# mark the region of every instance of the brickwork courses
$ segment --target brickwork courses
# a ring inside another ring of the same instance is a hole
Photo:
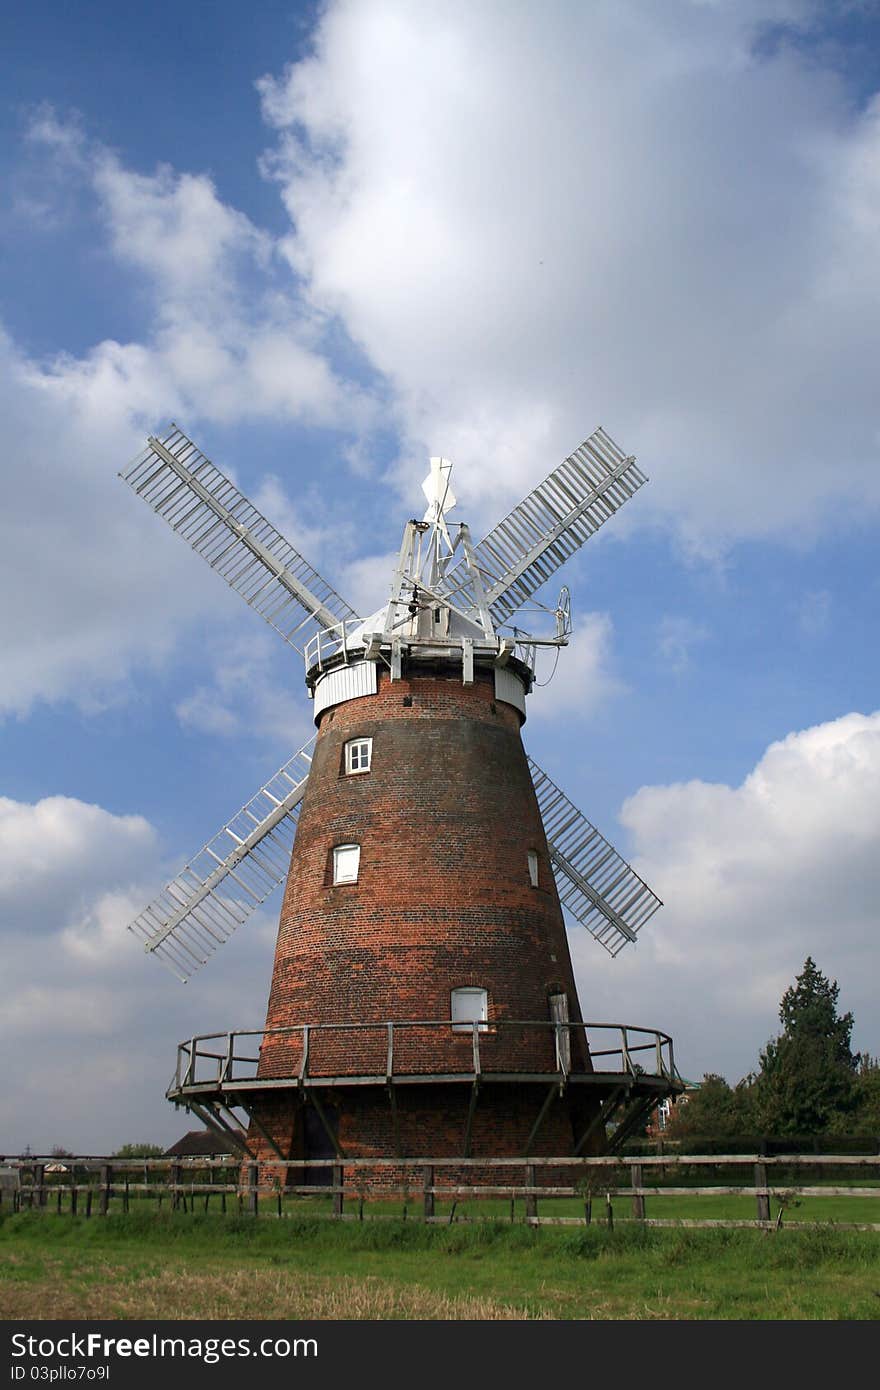
[[[322,714],[281,914],[266,1028],[324,1024],[336,1028],[309,1033],[309,1076],[377,1075],[386,1069],[387,1021],[448,1021],[453,988],[475,987],[488,993],[488,1019],[478,1038],[482,1071],[555,1073],[557,1066],[553,1030],[507,1027],[510,1020],[550,1022],[549,996],[566,994],[572,1021],[581,1020],[572,965],[541,818],[520,736],[520,714],[495,698],[492,670],[477,670],[474,685],[462,685],[460,667],[390,679],[383,669],[377,693],[328,708]],[[468,1086],[397,1087],[397,1133],[387,1097],[346,1092],[337,1099],[339,1140],[347,1154],[413,1154],[462,1154],[470,1096]],[[471,1126],[472,1153],[519,1154],[547,1093],[543,1083],[503,1096],[488,1086],[478,1099]],[[394,1073],[433,1076],[473,1071],[473,1033],[447,1027],[394,1028]],[[263,1041],[259,1077],[297,1075],[302,1061],[301,1035],[268,1034]],[[550,1109],[541,1127],[540,1153],[572,1151],[571,1103],[564,1099]],[[263,1124],[280,1125],[283,1151],[297,1152],[296,1095],[280,1107],[268,1104]],[[332,884],[333,848],[346,843],[361,846],[357,882]],[[345,744],[356,737],[373,740],[370,771],[346,774]],[[581,1034],[571,1037],[573,1070],[589,1070]],[[537,853],[537,886],[531,885],[528,852]],[[593,1103],[578,1100],[578,1122]],[[344,1030],[342,1024],[374,1025]]]

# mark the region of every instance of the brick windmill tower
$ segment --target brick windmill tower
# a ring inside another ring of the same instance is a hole
[[[265,1028],[190,1039],[178,1049],[178,1070],[168,1095],[228,1140],[237,1131],[236,1110],[249,1116],[247,1152],[273,1158],[566,1155],[603,1151],[609,1124],[617,1147],[661,1098],[679,1089],[668,1036],[639,1026],[585,1024],[579,1006],[562,908],[613,954],[633,940],[661,903],[654,893],[526,753],[521,738],[538,646],[564,647],[570,632],[568,594],[563,589],[548,635],[525,634],[511,620],[557,570],[647,479],[600,428],[478,544],[464,524],[451,525],[450,463],[432,458],[423,519],[407,521],[387,603],[375,614],[361,619],[178,428],[160,439],[154,438],[122,476],[303,658],[317,732],[130,925],[147,950],[184,979],[286,878]]]

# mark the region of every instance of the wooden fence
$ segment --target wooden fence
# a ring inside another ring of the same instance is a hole
[[[610,1226],[620,1219],[656,1226],[779,1228],[789,1205],[803,1198],[880,1198],[880,1156],[814,1155],[675,1155],[602,1158],[491,1158],[295,1160],[285,1169],[279,1163],[211,1158],[127,1160],[78,1156],[62,1160],[33,1158],[1,1160],[0,1211],[38,1210],[88,1217],[129,1211],[150,1200],[159,1211],[326,1215],[338,1219],[388,1219],[388,1204],[401,1203],[404,1217],[419,1211],[423,1221],[445,1223],[475,1217],[457,1212],[462,1200],[508,1202],[510,1218],[536,1225],[574,1225],[601,1221]],[[674,1197],[706,1198],[748,1196],[756,1203],[754,1219],[651,1218],[647,1209],[650,1199]],[[694,1169],[727,1180],[701,1185],[674,1180]],[[880,1222],[860,1223],[834,1220],[836,1228],[880,1231]],[[838,1185],[829,1173],[847,1178],[852,1172],[875,1185]],[[327,1198],[322,1211],[295,1199]],[[822,1182],[791,1181],[818,1169]],[[563,1201],[577,1201],[578,1213],[559,1213]],[[305,1181],[283,1182],[278,1174],[299,1174]],[[787,1226],[826,1224],[785,1220]],[[451,1204],[448,1213],[437,1213],[441,1203]],[[480,1214],[498,1219],[498,1208]]]

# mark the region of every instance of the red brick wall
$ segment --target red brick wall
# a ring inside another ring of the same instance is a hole
[[[513,707],[495,699],[492,671],[478,672],[474,686],[462,686],[460,666],[456,674],[417,675],[392,683],[382,670],[378,694],[346,702],[322,714],[284,897],[266,1026],[449,1019],[451,989],[475,985],[488,990],[489,1030],[479,1036],[483,1070],[555,1071],[552,1032],[491,1027],[502,1020],[547,1020],[550,993],[567,992],[572,1020],[581,1018],[568,947],[539,811]],[[395,1071],[461,1072],[473,1070],[472,1038],[449,1030],[416,1029],[396,1036]],[[371,1033],[311,1035],[311,1074],[384,1072],[386,1039],[379,1027]],[[264,1041],[260,1076],[295,1073],[300,1059],[300,1044],[269,1036]],[[352,842],[361,845],[358,883],[332,886],[329,869],[334,845]],[[344,744],[359,735],[373,739],[371,772],[345,776]],[[527,851],[538,852],[539,887],[529,884]],[[577,1069],[590,1064],[573,1037],[572,1064]]]
[[[396,1089],[396,1122],[388,1097],[381,1088],[344,1088],[332,1096],[322,1089],[320,1103],[346,1157],[389,1157],[399,1153],[410,1159],[465,1156],[465,1142],[471,1093],[470,1085],[428,1085]],[[522,1156],[547,1094],[545,1085],[485,1086],[478,1098],[471,1125],[469,1157]],[[569,1092],[554,1099],[530,1147],[530,1154],[559,1157],[570,1156],[585,1130],[597,1104],[590,1097]],[[282,1154],[293,1159],[315,1157],[303,1140],[302,1106],[297,1095],[288,1093],[285,1099],[268,1099],[258,1110],[260,1122]],[[517,1168],[509,1179],[499,1170],[478,1168],[454,1170],[462,1182],[523,1182],[523,1172]],[[256,1157],[268,1162],[278,1157],[254,1127],[249,1138]],[[391,1170],[367,1168],[370,1185],[389,1186]],[[604,1136],[598,1134],[581,1151],[582,1157],[602,1151]],[[305,1182],[304,1169],[287,1177],[289,1182]],[[354,1170],[347,1170],[347,1181]]]

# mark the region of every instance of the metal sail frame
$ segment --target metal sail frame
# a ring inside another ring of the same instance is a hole
[[[156,954],[184,983],[286,877],[300,805],[310,768],[313,737],[280,769],[164,888],[127,928],[143,941],[145,952]]]
[[[527,755],[561,903],[614,957],[626,944],[636,941],[638,932],[662,905],[662,901],[531,757]]]
[[[318,573],[178,427],[173,426],[163,440],[150,436],[147,448],[119,475],[180,535],[302,656],[302,647],[293,638],[312,621],[325,629],[346,621],[357,621],[358,615]]]
[[[151,436],[147,447],[120,476],[179,534],[299,653],[302,649],[292,638],[311,621],[328,630],[358,619],[354,611],[176,425],[161,440]],[[493,624],[502,624],[648,479],[600,427],[475,547],[466,526],[459,527],[465,558],[450,569],[451,554],[436,576],[444,597],[494,638]],[[286,877],[299,808],[308,776],[312,738],[274,775],[134,920],[129,929],[184,982]],[[532,759],[528,758],[561,903],[614,956],[662,905],[658,897]],[[433,499],[433,527],[441,525],[448,489],[448,466],[442,495]]]
[[[504,623],[648,480],[633,458],[625,454],[601,426],[473,548],[472,559],[481,574],[486,602],[497,627]],[[445,573],[445,593],[471,609],[472,614],[480,610],[466,562],[460,563]]]

